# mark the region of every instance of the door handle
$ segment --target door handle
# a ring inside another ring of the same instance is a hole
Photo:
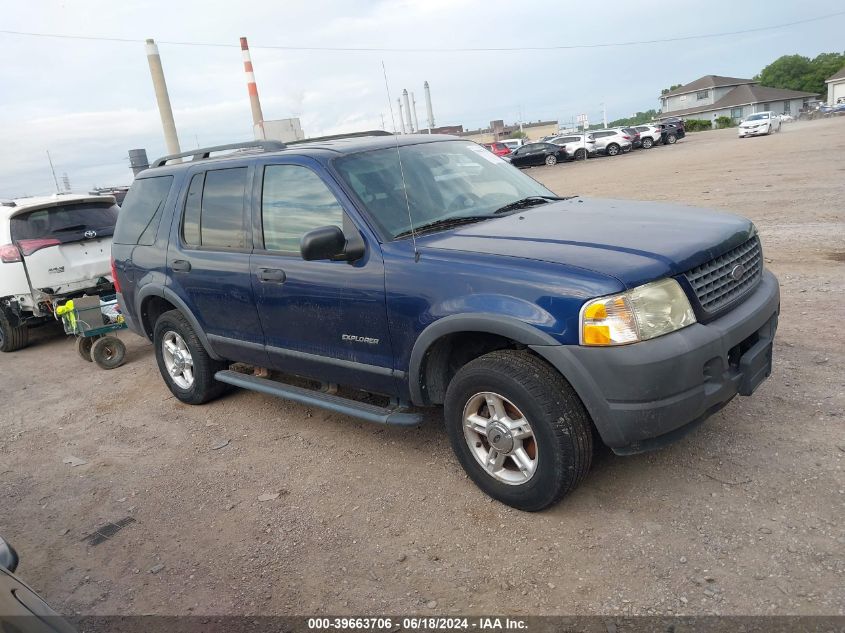
[[[258,278],[263,282],[267,282],[284,283],[286,280],[286,275],[284,271],[280,269],[260,268],[258,272]]]
[[[175,272],[189,272],[191,269],[191,265],[189,261],[183,260],[174,260],[171,264],[171,269]]]

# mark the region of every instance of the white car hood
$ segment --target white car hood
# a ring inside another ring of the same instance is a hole
[[[771,122],[773,119],[759,119],[761,120],[746,121],[741,123],[739,127],[744,128],[752,128],[757,127],[761,125],[765,125]]]

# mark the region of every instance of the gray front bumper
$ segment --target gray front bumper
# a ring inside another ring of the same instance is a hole
[[[697,324],[652,340],[625,346],[603,348],[575,346],[531,346],[534,350],[554,365],[567,379],[582,399],[604,442],[619,454],[637,453],[659,447],[675,439],[720,409],[736,395],[749,395],[770,373],[772,342],[777,326],[780,298],[777,279],[764,269],[762,280],[751,296],[725,315],[706,324]]]

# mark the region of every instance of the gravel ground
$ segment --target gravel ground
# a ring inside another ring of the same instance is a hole
[[[559,193],[681,202],[737,211],[754,219],[761,232],[768,264],[781,280],[783,300],[773,376],[750,398],[739,398],[683,440],[659,452],[624,458],[599,449],[586,482],[555,508],[527,515],[490,501],[468,481],[452,455],[437,412],[418,430],[383,428],[250,392],[237,392],[207,406],[189,407],[174,400],[160,379],[150,343],[127,333],[128,363],[111,373],[83,363],[60,332],[43,329],[29,349],[0,357],[0,531],[23,555],[19,573],[59,610],[72,614],[504,613],[509,614],[845,614],[845,477],[843,299],[845,263],[845,118],[788,125],[770,137],[738,140],[732,130],[692,134],[675,146],[528,171]],[[102,525],[129,517],[135,520],[101,543],[86,537]],[[70,455],[86,462],[75,466],[64,462]]]

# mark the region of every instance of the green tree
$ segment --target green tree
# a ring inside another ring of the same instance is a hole
[[[664,95],[676,89],[681,87],[683,84],[674,84],[669,87],[670,88],[665,88],[661,90],[661,95]]]
[[[764,68],[759,75],[759,82],[764,86],[824,94],[826,90],[825,80],[845,65],[845,53],[822,53],[812,59],[799,55],[786,55],[779,58]]]
[[[638,125],[651,122],[656,119],[658,112],[653,109],[641,112],[639,111],[632,117],[623,118],[608,122],[608,127],[618,127]]]

